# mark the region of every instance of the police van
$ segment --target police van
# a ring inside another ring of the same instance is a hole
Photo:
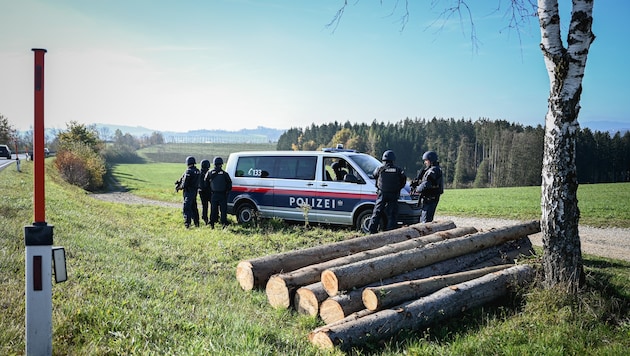
[[[341,148],[328,148],[321,151],[261,151],[239,152],[230,154],[225,169],[232,176],[233,188],[228,197],[228,213],[235,215],[239,223],[247,223],[257,218],[280,218],[286,220],[316,223],[352,226],[364,232],[368,232],[369,222],[377,195],[377,190],[373,173],[382,163],[375,158],[367,154]],[[420,209],[410,195],[410,189],[408,183],[401,191],[399,202],[399,225],[418,224],[421,213]]]

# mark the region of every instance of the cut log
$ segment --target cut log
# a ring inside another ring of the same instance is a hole
[[[337,346],[341,349],[346,351],[372,340],[382,340],[391,336],[403,329],[417,330],[436,322],[450,317],[464,310],[481,306],[508,293],[513,285],[523,286],[531,281],[534,275],[532,267],[528,265],[519,265],[501,271],[485,275],[476,279],[448,287],[414,301],[400,305],[394,309],[387,309],[370,314],[352,321],[319,328],[309,338],[315,346],[325,349],[330,349]]]
[[[527,223],[501,228],[430,244],[423,247],[377,257],[327,269],[321,273],[321,282],[330,296],[334,296],[342,290],[350,290],[383,279],[389,278],[396,275],[454,257],[459,256],[523,237],[540,231],[540,221],[532,221]]]
[[[342,294],[330,297],[322,302],[320,308],[320,318],[327,324],[329,324],[345,318],[347,316],[358,311],[365,309],[363,303],[361,296],[361,292],[360,290],[353,293]]]
[[[349,264],[354,262],[398,252],[412,249],[422,247],[430,243],[459,237],[477,232],[476,228],[470,227],[464,227],[438,232],[425,236],[419,237],[404,241],[385,245],[381,247],[365,251],[359,252],[346,256],[307,266],[290,272],[273,275],[269,279],[266,286],[266,292],[270,305],[276,308],[289,308],[295,290],[300,287],[318,282],[323,271],[330,268]]]
[[[488,248],[483,250],[449,259],[377,282],[364,286],[367,287],[377,287],[389,284],[418,279],[428,278],[433,276],[454,273],[472,269],[476,269],[505,264],[512,263],[520,256],[529,256],[533,254],[533,248],[530,240],[527,236],[518,240],[507,242],[501,245]],[[329,304],[324,313],[325,317],[321,315],[321,304],[320,307],[320,317],[328,323],[334,322],[360,311],[365,308],[363,304],[356,303],[356,301],[362,298],[362,293],[363,289],[358,288],[343,294],[347,297],[334,299],[334,303]],[[320,301],[322,304],[326,299]]]
[[[377,311],[373,311],[366,309],[361,310],[353,313],[340,320],[333,322],[317,328],[308,334],[308,339],[312,342],[313,337],[317,332],[328,329],[334,326],[344,323],[354,321],[365,316],[375,313]]]
[[[319,312],[320,304],[329,297],[320,281],[297,289],[294,299],[294,306],[297,312],[301,314],[306,314],[312,316],[317,316]]]
[[[319,263],[351,254],[418,237],[423,236],[439,231],[449,230],[456,227],[452,221],[435,221],[430,223],[409,225],[410,226],[375,234],[363,236],[334,243],[260,257],[239,262],[236,269],[236,278],[243,290],[249,290],[264,287],[270,276],[283,272],[289,272],[313,264]]]
[[[447,286],[463,282],[477,278],[487,274],[499,271],[514,266],[508,264],[488,267],[450,274],[442,275],[385,285],[378,287],[368,287],[363,289],[362,296],[363,305],[368,309],[374,311],[397,305],[407,301],[416,299],[427,295]]]

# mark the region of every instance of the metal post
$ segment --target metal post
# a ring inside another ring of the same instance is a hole
[[[35,58],[34,75],[34,144],[33,148],[34,170],[34,222],[32,226],[25,226],[25,285],[26,307],[26,355],[52,355],[52,261],[53,227],[47,224],[45,220],[44,157],[44,61],[45,49],[33,49]]]

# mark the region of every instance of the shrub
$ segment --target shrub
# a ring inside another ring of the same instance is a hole
[[[110,163],[144,163],[144,159],[136,153],[136,149],[130,146],[124,145],[110,145],[112,146],[107,146],[103,153],[104,158],[106,162]]]
[[[80,187],[89,191],[94,191],[102,188],[104,182],[103,178],[106,172],[105,161],[101,156],[84,143],[78,142],[71,142],[63,145],[59,150],[56,155],[55,165],[63,179],[72,184]]]

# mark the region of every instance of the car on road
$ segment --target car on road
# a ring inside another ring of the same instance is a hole
[[[27,154],[27,160],[32,160],[33,158],[33,151],[32,149],[28,151],[27,150],[26,156]],[[48,148],[44,148],[44,156],[47,157],[50,155],[50,152]]]
[[[11,159],[12,155],[12,153],[8,146],[9,145],[0,145],[0,157],[3,157],[7,159]]]

